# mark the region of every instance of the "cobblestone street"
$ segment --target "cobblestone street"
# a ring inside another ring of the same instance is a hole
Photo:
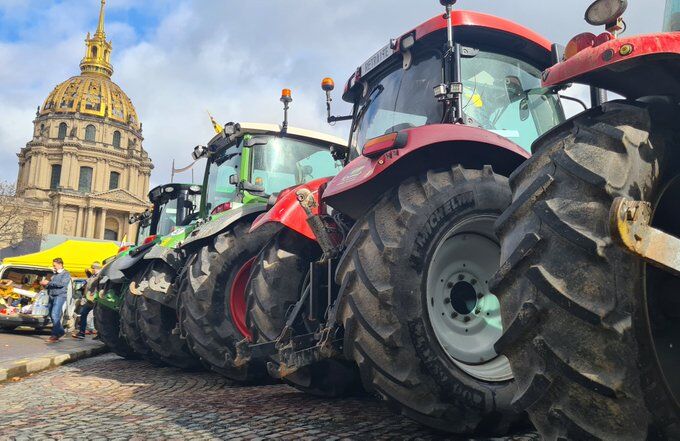
[[[285,385],[250,387],[231,386],[228,381],[214,374],[203,372],[188,373],[170,368],[157,368],[145,362],[125,360],[110,354],[81,361],[29,377],[19,382],[0,384],[0,439],[137,439],[259,439],[272,438],[288,440],[307,439],[369,439],[373,440],[416,439],[423,440],[444,439],[442,435],[425,429],[417,424],[387,411],[381,404],[370,399],[327,400],[311,397]],[[535,439],[529,436],[513,438],[519,440]]]

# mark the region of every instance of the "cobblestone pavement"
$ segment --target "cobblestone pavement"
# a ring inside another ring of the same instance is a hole
[[[368,398],[334,400],[314,398],[282,384],[251,387],[234,386],[219,376],[204,372],[189,373],[170,368],[157,368],[145,362],[125,360],[110,354],[81,361],[32,376],[19,382],[0,385],[0,440],[11,439],[132,439],[136,440],[159,439],[280,439],[284,440],[313,439],[427,440],[444,439],[443,435],[428,430],[409,420],[391,413],[380,404]],[[533,435],[513,439],[534,440]]]

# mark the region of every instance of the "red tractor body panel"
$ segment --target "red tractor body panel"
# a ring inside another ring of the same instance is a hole
[[[580,83],[608,90],[620,94],[627,98],[634,99],[644,96],[665,95],[680,96],[680,32],[643,35],[611,40],[596,46],[584,49],[569,59],[544,71],[543,85],[547,87],[572,83]]]
[[[332,207],[356,219],[368,209],[374,200],[402,179],[440,166],[448,167],[452,164],[459,164],[471,168],[481,168],[486,164],[490,164],[501,174],[508,175],[526,159],[531,155],[506,138],[483,129],[466,125],[436,124],[407,129],[401,131],[408,134],[408,139],[404,147],[389,150],[379,156],[372,158],[361,156],[353,160],[334,178],[329,182],[323,193],[323,201]]]
[[[298,189],[305,188],[311,191],[318,205],[319,199],[318,195],[320,187],[332,179],[331,177],[317,179],[301,185],[292,189],[281,195],[272,208],[258,217],[252,225],[250,231],[255,230],[265,223],[274,222],[279,223],[316,242],[316,237],[307,223],[308,216],[298,201],[296,193]],[[314,215],[319,214],[318,207],[311,210]]]

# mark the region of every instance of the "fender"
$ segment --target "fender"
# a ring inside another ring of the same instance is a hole
[[[263,203],[250,203],[230,210],[218,218],[213,219],[193,230],[188,236],[179,246],[183,249],[190,247],[200,246],[206,240],[221,233],[234,223],[246,217],[255,215],[266,211],[267,205]]]
[[[110,282],[118,284],[123,283],[134,275],[138,265],[143,259],[147,252],[151,250],[154,245],[152,242],[135,248],[129,253],[116,259],[105,266],[102,270],[100,279],[103,283]]]
[[[323,194],[322,200],[330,206],[355,219],[366,213],[378,198],[397,183],[433,168],[444,168],[457,163],[465,167],[481,169],[485,165],[491,165],[497,173],[508,176],[531,155],[528,152],[506,138],[483,129],[471,126],[448,124],[437,124],[402,130],[409,136],[404,147],[389,150],[377,157],[372,158],[361,156],[355,159],[330,181]]]
[[[583,50],[567,60],[557,64],[543,72],[543,86],[549,87],[574,83],[579,83],[611,91],[630,99],[657,95],[680,97],[680,83],[677,66],[680,59],[680,32],[641,35],[616,39]]]
[[[182,268],[183,260],[182,253],[178,249],[166,247],[159,244],[157,244],[143,256],[145,261],[159,260],[165,263],[176,271],[178,271]]]
[[[319,188],[331,180],[331,176],[314,180],[291,189],[281,196],[272,208],[258,217],[252,226],[250,231],[253,231],[267,223],[279,223],[291,229],[312,240],[316,241],[316,237],[307,222],[307,215],[301,206],[297,199],[296,190],[304,188],[310,190],[318,206],[319,198]],[[312,214],[318,214],[318,207],[312,209]]]

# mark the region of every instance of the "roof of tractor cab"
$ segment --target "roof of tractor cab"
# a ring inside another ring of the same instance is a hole
[[[298,137],[305,138],[315,141],[320,141],[342,146],[347,146],[347,140],[339,137],[315,131],[288,126],[286,134]],[[243,132],[247,132],[255,134],[270,134],[277,135],[281,134],[282,126],[277,124],[265,123],[260,123],[242,122],[244,123],[239,123]],[[212,144],[220,138],[223,135],[221,133],[212,138],[209,144]]]
[[[471,11],[455,10],[452,14],[452,23],[454,27],[454,41],[456,37],[456,32],[472,30],[485,31],[487,36],[491,31],[495,35],[501,35],[513,41],[524,42],[526,47],[531,47],[533,53],[540,53],[539,58],[545,60],[546,64],[543,68],[549,67],[550,56],[552,49],[552,43],[534,31],[515,22],[491,15]],[[400,53],[400,46],[403,38],[413,34],[416,42],[438,31],[444,31],[447,27],[447,21],[443,14],[435,17],[406,32],[396,39],[392,54],[389,58]],[[343,99],[349,102],[354,101],[348,92],[360,78],[360,66],[346,83]],[[506,47],[506,42],[500,44]],[[537,58],[535,55],[528,58]]]

